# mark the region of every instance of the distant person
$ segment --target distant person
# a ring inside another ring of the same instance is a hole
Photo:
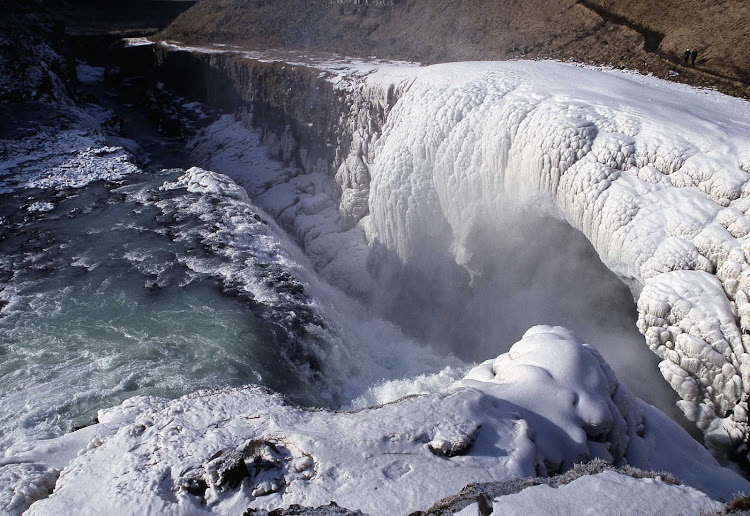
[[[694,49],[692,52],[691,57],[691,61],[692,67],[695,67],[695,64],[698,53],[697,49]]]
[[[685,53],[684,54],[684,64],[686,64],[687,66],[691,54],[690,49],[686,49]]]

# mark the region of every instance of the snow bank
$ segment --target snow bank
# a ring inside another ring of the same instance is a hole
[[[441,393],[409,397],[393,403],[352,412],[311,411],[292,406],[278,395],[259,387],[198,392],[173,401],[135,397],[120,407],[99,413],[101,423],[51,441],[42,441],[11,449],[0,462],[0,467],[61,471],[53,494],[32,504],[28,515],[92,511],[128,514],[240,513],[249,507],[269,509],[297,504],[314,507],[334,501],[341,506],[374,514],[407,513],[427,507],[471,482],[506,480],[568,470],[574,463],[599,457],[619,465],[660,466],[716,498],[750,490],[748,482],[721,466],[677,425],[665,417],[656,417],[620,384],[597,353],[562,328],[535,327],[506,354],[473,370],[459,386]],[[654,488],[652,484],[607,479],[629,489],[630,498]],[[683,463],[670,456],[674,447],[684,451]],[[692,501],[706,499],[692,491],[684,490]],[[12,483],[3,487],[17,493],[27,492]],[[68,465],[60,465],[62,452],[67,453]],[[583,481],[578,489],[585,491],[590,487]],[[592,489],[603,484],[595,480]]]

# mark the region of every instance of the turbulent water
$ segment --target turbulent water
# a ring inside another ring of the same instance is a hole
[[[209,175],[225,181],[225,191],[195,191],[183,177],[184,170],[162,169],[161,165],[178,163],[185,157],[163,146],[169,139],[143,138],[144,148],[163,157],[145,171],[112,181],[96,181],[80,188],[10,189],[0,197],[0,447],[27,439],[53,436],[93,421],[98,410],[135,395],[177,396],[202,388],[262,383],[308,406],[346,406],[380,380],[440,371],[447,364],[459,365],[459,361],[426,352],[388,322],[370,317],[362,307],[317,277],[301,252],[266,215],[249,203],[242,189],[223,176]],[[449,367],[436,377],[426,377],[419,387],[435,389],[453,382],[463,370]],[[402,386],[394,385],[394,393],[401,393]],[[394,397],[381,391],[380,398]]]
[[[96,184],[56,200],[51,212],[31,213],[25,195],[3,200],[3,237],[0,242],[5,280],[0,328],[0,388],[3,410],[0,414],[1,426],[25,429],[37,435],[90,422],[98,408],[137,393],[173,396],[195,388],[288,378],[272,347],[274,331],[236,296],[228,296],[212,276],[195,273],[180,263],[188,256],[203,253],[189,242],[175,241],[157,205],[133,201],[127,193],[150,189],[175,174],[162,174],[146,179],[140,176],[111,192],[112,185]]]

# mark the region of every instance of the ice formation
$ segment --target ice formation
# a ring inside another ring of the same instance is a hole
[[[48,116],[47,123],[36,122],[41,125],[22,137],[0,140],[3,151],[3,158],[0,162],[0,193],[14,192],[25,189],[56,188],[54,189],[79,188],[96,181],[115,181],[141,170],[134,163],[134,156],[123,147],[110,145],[101,128],[99,118],[113,115],[105,112],[89,112],[73,107],[62,109],[40,105],[37,109],[45,113],[36,116],[43,119]]]
[[[662,358],[661,371],[683,399],[681,409],[705,432],[711,449],[742,451],[748,435],[746,398],[749,386],[750,271],[747,264],[750,183],[750,106],[746,102],[630,74],[607,73],[549,62],[512,62],[504,63],[460,63],[425,67],[391,112],[370,159],[369,214],[363,221],[370,244],[392,249],[407,263],[425,247],[440,245],[451,252],[456,262],[471,271],[477,229],[490,227],[509,211],[543,210],[567,222],[588,237],[604,263],[628,284],[638,301],[639,327],[651,349]]]
[[[614,464],[669,471],[687,484],[718,498],[750,489],[748,482],[719,464],[678,425],[634,397],[617,380],[597,352],[560,327],[534,327],[504,355],[473,370],[458,387],[439,393],[408,397],[392,403],[351,412],[310,411],[290,405],[279,396],[259,387],[202,391],[171,401],[155,398],[132,398],[119,407],[99,412],[100,423],[53,440],[14,446],[0,462],[0,475],[6,480],[0,500],[17,509],[39,497],[32,486],[45,486],[59,474],[54,493],[30,506],[29,515],[86,511],[95,499],[97,511],[118,514],[160,513],[240,513],[249,507],[270,509],[292,505],[319,506],[334,500],[341,506],[374,514],[406,513],[424,509],[470,482],[497,481],[562,472],[577,462],[600,458]],[[693,499],[709,500],[692,491],[683,491]]]
[[[418,68],[404,65],[400,69],[345,63],[331,72],[324,63],[306,63],[324,70],[329,80],[352,96],[352,109],[343,122],[353,136],[349,155],[336,164],[335,189],[316,164],[290,178],[247,186],[254,201],[270,211],[301,243],[319,272],[352,292],[371,292],[378,287],[356,266],[368,260],[359,231],[364,228],[369,249],[386,249],[407,264],[427,253],[447,253],[472,275],[480,275],[481,238],[511,214],[544,213],[561,219],[587,236],[605,265],[628,285],[638,303],[638,326],[649,347],[662,359],[661,372],[682,398],[681,410],[706,433],[708,445],[718,454],[741,452],[747,439],[748,338],[745,333],[750,321],[745,250],[750,223],[746,215],[750,161],[749,107],[745,101],[629,73],[595,70],[549,62],[457,63]],[[237,145],[218,146],[219,141],[243,139],[241,125],[226,118],[196,139],[196,159],[240,179],[248,164]],[[381,136],[377,120],[362,114],[368,104],[385,110],[387,117]],[[391,109],[386,108],[390,94],[399,99]]]

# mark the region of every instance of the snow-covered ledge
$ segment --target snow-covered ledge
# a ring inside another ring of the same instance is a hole
[[[385,405],[352,412],[308,410],[292,406],[278,395],[259,387],[197,392],[173,401],[146,397],[129,399],[122,406],[100,412],[98,424],[52,440],[16,446],[0,462],[2,509],[18,514],[32,502],[28,515],[80,513],[119,514],[182,514],[209,511],[216,514],[241,514],[245,509],[327,505],[332,499],[340,506],[373,514],[404,514],[427,508],[471,482],[501,481],[566,471],[578,462],[599,458],[611,463],[670,472],[685,483],[719,499],[750,490],[750,483],[722,466],[673,421],[633,396],[617,379],[598,353],[563,328],[541,326],[530,329],[510,351],[473,369],[460,384],[444,392],[410,397]],[[44,497],[56,480],[54,493]],[[708,500],[691,495],[700,504]]]
[[[750,103],[630,73],[592,70],[558,63],[524,61],[499,63],[459,63],[424,67],[390,113],[381,136],[371,154],[368,215],[363,221],[370,242],[395,251],[407,263],[425,242],[443,239],[457,261],[471,271],[477,228],[490,227],[509,212],[545,211],[567,222],[588,237],[604,263],[628,284],[638,302],[638,325],[651,349],[662,358],[661,372],[683,399],[681,409],[705,432],[707,445],[721,459],[744,456],[748,439],[747,399],[750,388],[750,271],[747,253],[750,249]]]

